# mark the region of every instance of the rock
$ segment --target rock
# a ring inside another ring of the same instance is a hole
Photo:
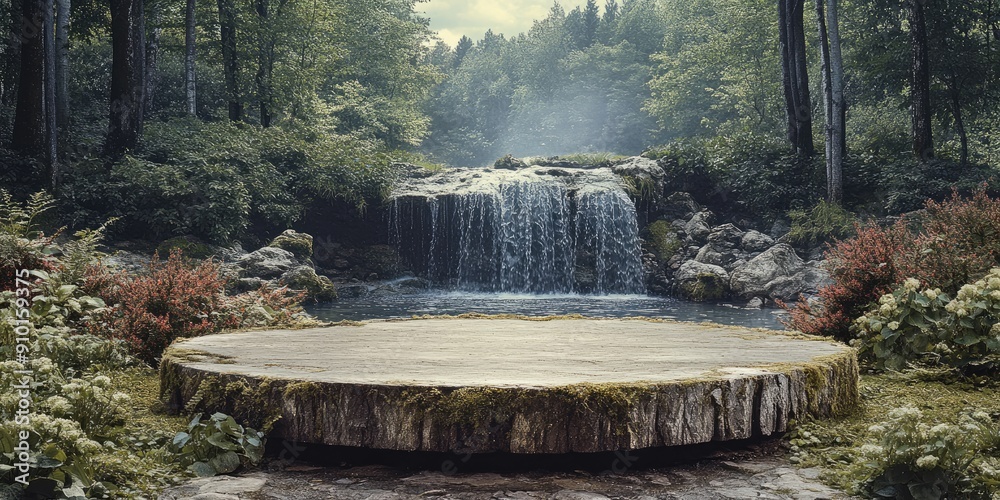
[[[656,161],[639,156],[633,156],[612,165],[611,169],[613,173],[627,179],[639,192],[637,196],[648,202],[655,209],[662,207],[664,201],[665,173],[663,169]]]
[[[150,262],[150,256],[123,250],[119,250],[101,260],[104,264],[111,268],[121,270],[130,273],[136,273],[145,270],[148,266]]]
[[[774,239],[769,236],[755,230],[750,230],[745,233],[740,243],[741,248],[745,251],[750,252],[762,252],[775,245]]]
[[[436,173],[434,170],[414,164],[399,162],[390,165],[390,167],[400,173],[402,178],[407,178],[418,179],[430,177]]]
[[[255,498],[265,486],[266,480],[262,478],[236,477],[221,475],[207,478],[193,479],[185,484],[167,489],[159,496],[159,500],[213,500],[249,498]]]
[[[494,168],[498,169],[515,170],[526,168],[528,165],[523,161],[508,154],[494,162]]]
[[[330,279],[324,276],[319,276],[312,267],[302,265],[294,268],[288,271],[281,276],[279,283],[295,290],[301,290],[306,292],[308,298],[318,302],[324,302],[337,299],[337,291]]]
[[[678,291],[683,297],[696,301],[703,301],[718,300],[726,297],[729,292],[729,274],[721,266],[707,264],[692,260],[683,263],[675,274],[675,282],[677,283]]]
[[[241,269],[240,273],[241,277],[255,277],[265,279],[271,279],[279,277],[299,264],[292,253],[286,250],[274,247],[263,247],[240,258],[236,263]]]
[[[297,258],[303,261],[310,259],[313,254],[313,237],[309,234],[297,232],[289,228],[272,240],[268,246],[283,249],[289,251]]]
[[[714,248],[722,249],[726,248],[730,249],[739,247],[745,234],[744,232],[732,224],[724,224],[713,229],[706,239]]]
[[[779,219],[774,222],[769,232],[769,235],[771,238],[776,240],[784,236],[791,230],[791,226],[786,221]]]
[[[754,258],[742,266],[734,270],[730,284],[732,289],[739,297],[747,299],[758,296],[770,297],[772,282],[779,278],[789,278],[804,270],[806,263],[797,255],[792,247],[786,244],[778,244]]]
[[[686,224],[684,230],[688,237],[697,242],[704,242],[705,240],[712,231],[710,222],[713,215],[709,210],[704,210],[695,214]]]
[[[754,297],[749,301],[745,307],[747,309],[761,309],[764,304],[764,300],[759,297]]]
[[[698,204],[690,194],[686,192],[674,192],[665,198],[663,209],[665,215],[672,218],[679,218],[687,220],[691,218],[694,214],[702,211],[702,207]]]
[[[776,279],[769,284],[769,294],[772,298],[788,302],[797,300],[805,296],[810,296],[818,294],[819,289],[831,283],[832,283],[827,272],[818,266],[810,265],[806,265],[803,270],[790,277],[784,277]]]

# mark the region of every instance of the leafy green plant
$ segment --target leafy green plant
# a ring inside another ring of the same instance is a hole
[[[953,299],[939,289],[919,290],[920,281],[909,279],[891,294],[885,295],[879,300],[879,306],[856,320],[855,324],[862,352],[872,358],[877,368],[899,370],[911,362],[921,361],[953,367],[968,372],[987,372],[1000,361],[1000,268],[993,270],[984,278],[961,288]]]
[[[812,246],[843,239],[853,235],[856,219],[853,214],[839,205],[822,200],[810,210],[793,210],[788,213],[791,223],[791,229],[788,235],[789,242],[795,245]]]
[[[679,239],[674,231],[672,231],[668,222],[663,220],[659,220],[652,223],[647,226],[649,244],[660,259],[664,261],[668,260],[673,257],[676,253],[683,245],[683,241]]]
[[[980,411],[962,415],[958,424],[942,423],[931,425],[924,422],[922,412],[916,408],[905,407],[890,411],[886,422],[872,426],[869,431],[873,441],[862,446],[863,466],[867,473],[860,489],[872,497],[905,500],[937,500],[943,498],[990,498],[988,485],[997,485],[1000,477],[996,469],[997,459],[990,454],[1000,442],[1000,433],[988,414]]]
[[[241,426],[230,416],[220,413],[215,413],[205,420],[200,413],[189,424],[187,431],[178,433],[170,444],[188,469],[200,477],[205,477],[233,472],[243,465],[255,465],[262,459],[265,441],[263,432]]]

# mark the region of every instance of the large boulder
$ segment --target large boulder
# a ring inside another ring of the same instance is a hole
[[[290,251],[274,247],[263,247],[240,258],[236,263],[241,278],[259,278],[267,280],[277,278],[293,268],[301,264]]]
[[[692,240],[699,243],[704,242],[712,231],[710,223],[713,215],[709,210],[704,210],[695,214],[691,218],[686,224],[684,230],[688,237]]]
[[[707,238],[709,244],[718,249],[730,249],[739,247],[744,236],[745,232],[741,230],[733,224],[727,223],[712,229]]]
[[[795,276],[806,269],[805,262],[797,255],[792,247],[786,244],[778,244],[757,256],[733,271],[730,283],[732,291],[740,297],[748,299],[754,297],[772,297],[772,291],[780,285],[783,289],[788,288],[787,282],[775,280],[781,280]]]
[[[309,234],[297,232],[291,229],[288,229],[272,240],[268,246],[278,248],[289,251],[298,259],[304,261],[312,257],[313,253],[313,237]]]
[[[520,159],[514,157],[510,154],[508,154],[494,162],[494,168],[500,169],[515,170],[526,168],[528,165]]]
[[[291,289],[305,292],[307,298],[317,302],[324,302],[337,299],[337,293],[334,285],[328,277],[324,276],[318,275],[312,267],[301,265],[289,270],[283,274],[279,280],[279,283],[288,287]]]
[[[633,156],[615,163],[611,168],[616,175],[629,178],[636,182],[645,184],[654,195],[662,198],[664,190],[665,174],[664,170],[656,161],[639,156]]]
[[[678,293],[689,300],[700,301],[706,301],[724,299],[729,293],[729,275],[726,270],[719,266],[698,262],[691,260],[683,263],[674,275]]]
[[[698,204],[690,194],[686,192],[674,192],[665,198],[664,202],[663,211],[666,217],[688,220],[695,214],[701,211],[702,207]]]
[[[755,230],[749,230],[743,236],[740,245],[743,250],[750,253],[759,252],[763,252],[775,245],[774,239],[767,235]]]

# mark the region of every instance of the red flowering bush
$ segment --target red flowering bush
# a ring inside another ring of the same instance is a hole
[[[225,280],[220,276],[218,264],[210,259],[194,266],[183,259],[179,251],[173,251],[165,262],[154,256],[145,273],[137,275],[114,273],[103,267],[92,267],[87,274],[84,287],[88,293],[101,297],[111,307],[88,325],[93,333],[108,335],[125,341],[135,356],[154,365],[161,356],[164,349],[176,338],[197,336],[216,332],[240,325],[235,315],[219,313],[225,301],[223,291]]]
[[[883,295],[890,293],[908,278],[917,278],[925,288],[938,288],[952,295],[964,284],[973,282],[1000,263],[1000,200],[989,197],[984,187],[966,199],[956,193],[942,202],[928,201],[925,205],[926,212],[917,228],[911,229],[908,221],[902,220],[887,228],[875,226],[858,227],[856,236],[832,245],[827,252],[827,268],[834,283],[820,290],[821,305],[814,307],[803,301],[790,308],[789,326],[806,333],[833,336],[842,340],[850,339],[849,328],[853,320],[860,316]]]

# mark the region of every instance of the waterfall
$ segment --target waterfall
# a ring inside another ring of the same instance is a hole
[[[390,215],[390,236],[411,269],[439,286],[458,290],[519,293],[590,293],[601,294],[640,293],[644,292],[637,219],[634,205],[615,176],[605,169],[574,172],[568,169],[525,169],[517,171],[495,170],[454,170],[425,179],[415,180],[394,193]]]

